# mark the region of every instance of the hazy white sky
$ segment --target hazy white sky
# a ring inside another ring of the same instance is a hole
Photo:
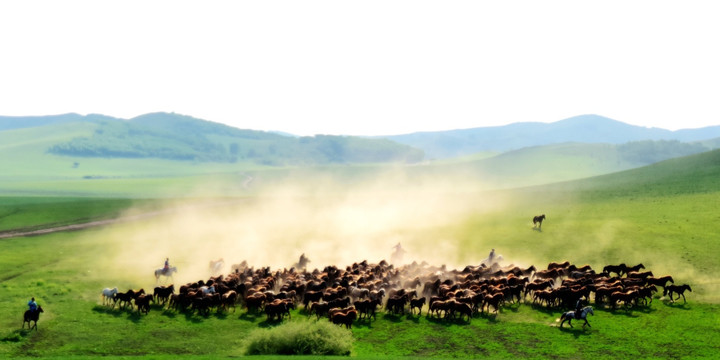
[[[322,134],[376,135],[500,125],[520,121],[550,122],[581,114],[599,114],[632,124],[673,129],[720,125],[720,1],[370,1],[127,1],[68,1],[0,0],[0,115],[42,115],[66,113],[98,113],[125,118],[158,111],[175,112],[248,129],[279,130],[301,135]]]

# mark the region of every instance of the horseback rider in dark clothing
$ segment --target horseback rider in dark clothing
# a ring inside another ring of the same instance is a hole
[[[581,317],[582,309],[586,302],[583,297],[582,297],[577,300],[577,301],[575,309],[575,319],[580,319]]]
[[[35,300],[33,296],[30,301],[28,303],[29,310],[34,313],[35,312],[37,311],[38,307],[38,305]]]

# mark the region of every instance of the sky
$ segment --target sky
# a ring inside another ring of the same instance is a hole
[[[675,130],[720,125],[720,8],[718,1],[372,1],[152,1],[0,0],[0,115],[15,116],[98,113],[123,118],[159,111],[178,113],[246,129],[282,131],[299,135],[384,135],[501,125],[517,122],[552,122],[583,114],[597,114],[635,125]]]

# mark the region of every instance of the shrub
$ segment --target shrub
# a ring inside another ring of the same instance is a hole
[[[249,344],[246,351],[246,355],[350,355],[353,339],[350,331],[327,322],[315,322],[286,323],[270,329],[258,329],[251,333],[248,338]]]

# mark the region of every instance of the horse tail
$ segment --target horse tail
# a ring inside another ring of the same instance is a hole
[[[563,313],[560,318],[561,322],[562,321],[566,318],[567,313]]]

